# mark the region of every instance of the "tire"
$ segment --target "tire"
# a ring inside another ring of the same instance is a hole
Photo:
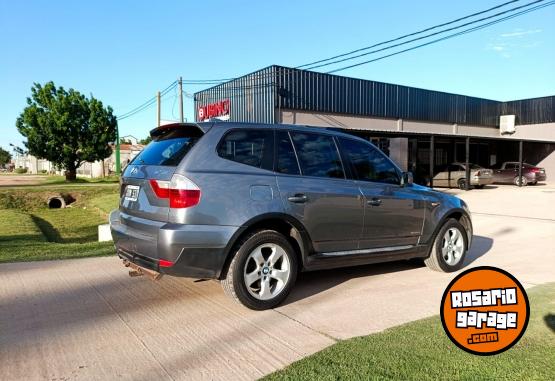
[[[451,272],[456,271],[462,268],[468,248],[468,239],[466,230],[456,219],[448,219],[439,230],[434,238],[434,241],[428,257],[424,261],[427,267],[435,271],[446,272]],[[457,230],[461,234],[460,239],[456,239],[454,243],[449,246],[446,245],[446,235],[449,231],[449,237],[453,237],[450,232]],[[445,251],[448,257],[453,258],[452,262],[446,259]]]
[[[253,310],[263,310],[275,307],[281,303],[289,294],[296,280],[298,268],[298,260],[294,249],[285,236],[273,230],[258,230],[241,239],[234,249],[234,255],[229,265],[225,278],[220,281],[225,293],[236,301]],[[272,257],[277,259],[274,263]],[[251,284],[247,285],[250,280]]]
[[[466,190],[466,179],[459,179],[457,183],[459,189],[462,190]]]
[[[522,186],[527,186],[528,182],[527,178],[525,176],[521,176],[520,179],[521,179],[520,181]],[[516,176],[513,181],[516,186],[520,185],[519,184],[519,178],[520,177]]]

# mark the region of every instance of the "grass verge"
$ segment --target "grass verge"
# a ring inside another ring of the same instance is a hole
[[[118,200],[117,185],[98,184],[85,189],[68,185],[53,188],[49,185],[39,186],[23,190],[19,188],[5,188],[0,191],[0,263],[5,262],[45,260],[85,257],[114,254],[112,242],[97,242],[99,224],[107,223],[107,217],[110,210],[117,208]],[[46,200],[53,194],[62,194],[71,197],[74,201],[69,208],[62,209],[47,209]]]
[[[462,351],[449,340],[443,330],[439,317],[434,317],[392,328],[380,333],[340,342],[320,352],[299,361],[265,378],[267,380],[345,380],[380,379],[426,380],[555,380],[555,282],[547,285],[538,286],[528,291],[531,305],[531,315],[528,328],[525,334],[514,347],[503,353],[493,356],[475,356]]]

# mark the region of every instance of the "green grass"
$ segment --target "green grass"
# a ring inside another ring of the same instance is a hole
[[[96,208],[102,212],[109,214],[113,210],[117,208],[119,203],[119,193],[111,193],[107,194],[101,195],[91,199],[89,202],[89,205],[94,208]]]
[[[52,186],[48,184],[21,189],[21,187],[1,188],[0,193],[0,262],[29,261],[84,257],[114,254],[113,244],[109,242],[97,243],[99,224],[107,223],[108,212],[118,206],[118,185],[98,183],[84,188],[72,184]],[[45,204],[48,197],[61,194],[74,200],[67,209],[48,209]]]
[[[447,337],[443,330],[439,317],[429,318],[386,330],[381,333],[340,342],[316,354],[301,360],[282,370],[268,376],[267,380],[352,380],[375,379],[430,380],[555,380],[555,283],[535,287],[528,292],[531,305],[531,316],[527,332],[514,347],[499,355],[482,357],[469,354],[456,347]]]

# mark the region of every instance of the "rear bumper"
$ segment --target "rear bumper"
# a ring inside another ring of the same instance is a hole
[[[471,185],[479,185],[479,186],[492,184],[493,182],[493,177],[479,177],[473,176],[475,177],[471,177]]]
[[[530,180],[536,182],[539,181],[546,181],[547,177],[545,173],[534,173],[531,177],[532,180]]]
[[[147,269],[169,275],[196,278],[218,278],[224,266],[227,252],[226,248],[232,237],[240,227],[211,225],[190,225],[163,223],[121,214],[119,210],[114,210],[110,215],[110,228],[118,256]],[[160,266],[160,260],[169,261],[174,264],[168,267]]]

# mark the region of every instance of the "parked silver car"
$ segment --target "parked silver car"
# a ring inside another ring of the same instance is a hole
[[[412,174],[403,172],[372,144],[359,138],[331,130],[288,125],[261,125],[219,122],[210,123],[166,125],[151,131],[152,141],[126,168],[121,179],[120,208],[111,213],[110,224],[117,252],[134,275],[149,274],[156,278],[164,274],[197,278],[214,278],[220,280],[226,293],[252,309],[270,309],[283,301],[294,285],[298,272],[422,257],[430,268],[441,271],[454,271],[461,268],[472,237],[472,225],[468,208],[462,200],[412,183]]]
[[[438,187],[447,187],[452,188],[457,187],[461,189],[466,189],[466,165],[463,163],[457,163],[455,162],[444,167],[433,177],[433,186]],[[479,166],[475,164],[470,164],[470,186],[477,188],[482,188],[486,185],[493,183],[493,171]]]

